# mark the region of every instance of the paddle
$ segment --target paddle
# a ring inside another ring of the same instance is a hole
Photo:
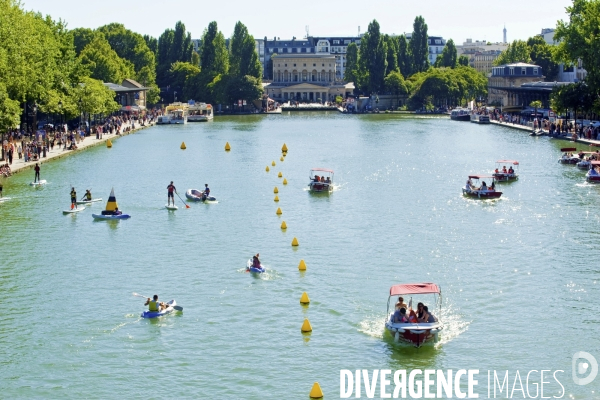
[[[175,192],[185,206],[185,207],[189,209],[190,207],[187,203],[186,204],[177,192]]]
[[[133,295],[137,297],[140,297],[145,298],[147,299],[151,297],[141,295],[137,293],[134,292]],[[183,311],[183,307],[175,305],[173,308],[178,311]]]

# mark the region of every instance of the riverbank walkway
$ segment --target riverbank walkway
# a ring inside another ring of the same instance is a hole
[[[111,134],[102,134],[102,139],[96,139],[95,135],[93,136],[87,136],[76,144],[78,148],[75,150],[63,150],[63,146],[56,146],[52,149],[47,150],[46,157],[42,157],[37,161],[31,161],[25,162],[24,157],[19,159],[16,153],[13,158],[13,162],[10,166],[12,176],[20,172],[29,170],[34,168],[37,163],[41,165],[57,159],[76,154],[86,149],[100,145],[105,145],[108,140],[112,142],[121,137],[138,132],[143,129],[147,128],[154,125],[154,122],[149,122],[143,126],[138,123],[135,123],[133,128],[126,132],[121,132],[127,125],[123,124],[119,133]],[[1,164],[3,165],[8,161],[2,161]]]
[[[585,144],[592,146],[600,147],[600,140],[585,139],[585,138],[572,139],[571,133],[567,135],[562,137],[558,136],[553,138],[567,141]],[[491,123],[496,125],[503,126],[523,131],[530,133],[533,131],[531,127],[518,124],[509,123],[496,121],[497,120],[490,120]],[[545,136],[549,134],[548,130],[542,130]]]

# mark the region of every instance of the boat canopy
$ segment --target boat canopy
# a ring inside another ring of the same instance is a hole
[[[600,161],[591,161],[591,165],[596,166],[600,166]]]
[[[561,148],[560,151],[563,152],[567,152],[574,151],[578,150],[575,148],[570,147],[566,148]]]
[[[321,168],[312,168],[311,171],[321,171],[325,172],[334,173],[334,171],[329,169]]]
[[[440,289],[437,284],[431,283],[411,283],[409,284],[401,284],[395,285],[390,288],[390,296],[400,295],[417,294],[440,294]]]
[[[495,178],[494,176],[490,175],[471,175],[470,174],[469,179],[483,179],[488,178],[490,179]]]
[[[519,162],[515,160],[499,160],[495,162],[497,163],[508,164],[519,165]]]

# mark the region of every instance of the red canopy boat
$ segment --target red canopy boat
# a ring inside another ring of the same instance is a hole
[[[519,175],[516,173],[515,168],[518,168],[519,162],[515,160],[497,160],[496,163],[496,169],[493,174],[494,179],[499,182],[505,182],[513,180],[517,180]],[[510,166],[507,170],[506,165]]]
[[[309,187],[309,191],[316,193],[328,193],[333,191],[333,179],[334,171],[329,169],[321,168],[312,168],[309,175],[310,180]]]
[[[411,344],[416,347],[420,347],[426,343],[435,343],[439,341],[439,333],[443,330],[444,326],[442,322],[432,314],[434,310],[440,315],[442,302],[441,291],[438,285],[434,283],[410,283],[408,284],[398,284],[391,287],[387,308],[387,317],[385,323],[385,330],[393,336],[395,342],[403,342]],[[412,310],[413,295],[426,295],[433,294],[434,298],[434,302],[429,311],[431,316],[429,322],[400,322],[398,316],[400,304],[397,311],[395,306],[390,310],[390,302],[394,296],[409,296],[409,307],[406,311],[406,316],[417,314]]]
[[[591,161],[590,164],[591,164],[590,168],[586,174],[586,180],[591,183],[600,183],[600,172],[598,172],[598,168],[600,168],[600,161]]]

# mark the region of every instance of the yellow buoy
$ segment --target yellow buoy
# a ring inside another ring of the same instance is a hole
[[[278,193],[278,189],[276,186],[274,189],[274,193],[277,194]]]
[[[284,160],[283,155],[281,158],[280,156],[280,161],[283,162]]]
[[[288,151],[288,149],[285,143],[284,143],[282,147],[282,152],[284,153]]]
[[[301,260],[298,267],[299,270],[304,271],[307,269],[305,261],[302,258]]]
[[[287,155],[287,153],[283,153],[282,156],[285,158]]]
[[[281,215],[282,213],[281,208],[278,208],[276,212],[277,215]]]
[[[283,183],[284,185],[288,185],[286,184],[288,183],[286,178],[284,178]]]
[[[309,304],[310,302],[310,300],[306,292],[303,292],[302,296],[301,294],[300,303],[303,304]]]
[[[227,142],[226,141],[225,150],[226,151],[230,151],[231,149],[231,147],[229,143]]]
[[[270,171],[269,166],[266,166],[266,172],[269,172]]]
[[[301,329],[302,332],[310,332],[312,331],[312,327],[308,319],[306,318],[303,323]]]
[[[106,142],[106,144],[107,148],[111,148],[112,146],[112,142],[109,138]]]
[[[279,202],[279,199],[277,195],[276,195],[274,199],[274,202]]]
[[[317,399],[325,397],[318,382],[315,382],[310,392],[309,397],[312,398]]]
[[[181,147],[180,145],[180,149],[185,150],[186,148],[185,142],[182,142]]]
[[[296,237],[294,237],[292,242],[292,246],[299,246],[299,243]]]
[[[275,166],[276,165],[275,161],[272,161],[272,166]]]
[[[280,171],[278,174],[279,179],[280,178],[282,177],[282,173]]]
[[[282,229],[287,229],[287,225],[285,221],[282,221],[281,228]]]

